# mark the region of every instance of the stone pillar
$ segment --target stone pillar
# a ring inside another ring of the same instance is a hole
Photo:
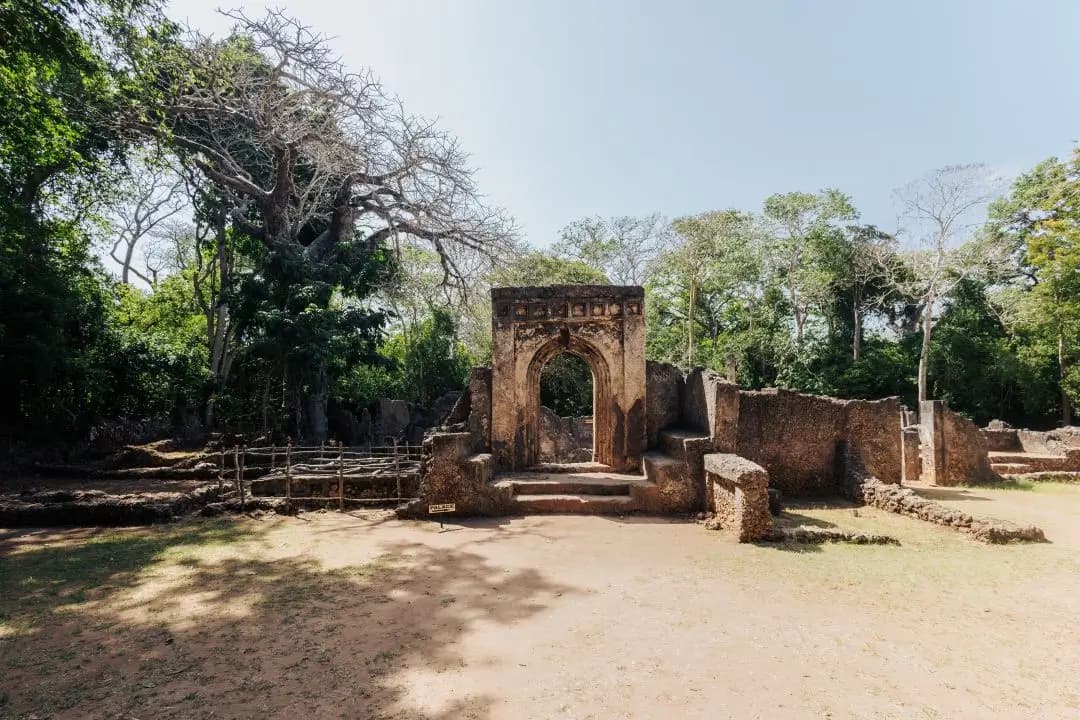
[[[908,426],[901,429],[902,469],[901,484],[907,484],[914,481],[918,481],[920,476],[920,443],[918,426]]]
[[[721,529],[731,530],[741,543],[767,538],[772,532],[772,522],[768,500],[768,474],[761,466],[737,455],[724,453],[714,453],[704,456],[706,481],[712,485],[711,501],[716,523]]]
[[[740,403],[740,394],[738,386],[730,382],[717,382],[715,386],[715,404],[713,428],[713,446],[716,451],[722,453],[735,453],[737,445],[737,437]]]
[[[944,475],[946,469],[943,417],[944,403],[939,400],[919,402],[919,431],[921,463],[920,481],[932,484],[944,484],[938,481],[948,482]]]

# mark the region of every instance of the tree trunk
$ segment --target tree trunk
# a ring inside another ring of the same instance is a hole
[[[853,319],[854,324],[853,335],[853,361],[858,362],[861,357],[862,331],[862,310],[858,298],[854,304]]]
[[[308,441],[321,442],[327,439],[328,425],[327,415],[328,383],[327,365],[325,359],[317,360],[313,369],[309,391],[303,399],[303,419],[302,434]]]
[[[1057,348],[1059,371],[1059,382],[1061,398],[1061,417],[1063,426],[1070,426],[1072,423],[1071,408],[1071,403],[1065,388],[1065,378],[1068,370],[1066,358],[1064,334],[1059,330],[1058,337],[1058,350]]]
[[[923,332],[918,372],[918,398],[920,402],[928,400],[928,369],[929,353],[932,330],[932,313],[933,299],[929,298],[925,305],[922,318]]]
[[[693,353],[694,345],[693,334],[694,314],[697,298],[697,289],[696,276],[692,276],[690,286],[689,301],[687,317],[688,331],[687,358],[687,368],[693,367]]]

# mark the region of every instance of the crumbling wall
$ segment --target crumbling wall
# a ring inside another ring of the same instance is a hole
[[[538,460],[542,463],[571,463],[590,462],[592,458],[592,442],[591,417],[561,417],[552,409],[540,406],[540,436]]]
[[[473,447],[476,452],[491,452],[491,408],[492,386],[492,371],[490,367],[474,367],[471,371],[468,393],[470,398],[467,425],[469,433],[473,436]]]
[[[686,375],[682,403],[681,421],[683,428],[707,434],[713,441],[714,449],[723,452],[735,452],[740,418],[740,393],[737,386],[713,371],[696,367]]]
[[[418,498],[399,508],[398,515],[405,517],[427,517],[430,504],[454,503],[456,515],[502,515],[510,512],[512,490],[494,487],[489,484],[493,473],[492,457],[490,453],[473,454],[475,439],[468,431],[428,434],[424,443],[424,458]]]
[[[770,486],[792,495],[815,495],[832,494],[838,491],[838,476],[844,465],[843,452],[850,452],[868,472],[890,483],[899,483],[901,476],[901,406],[896,398],[873,401],[847,400],[803,394],[783,389],[768,389],[760,391],[742,391],[739,408],[736,453],[763,466],[769,474]]]
[[[1019,442],[1025,452],[1033,453],[1064,454],[1069,448],[1080,448],[1080,427],[1065,427],[1043,432],[1028,430],[1016,430]]]
[[[947,527],[951,527],[970,534],[979,541],[998,544],[1015,541],[1028,542],[1045,542],[1044,532],[1036,526],[1020,526],[1007,521],[977,517],[922,497],[909,488],[882,483],[871,477],[863,480],[858,487],[859,499],[869,505],[891,512],[908,516]]]
[[[1021,452],[1025,449],[1022,446],[1016,429],[1010,428],[983,428],[981,432],[986,440],[988,451],[1009,452],[1007,451]]]
[[[680,369],[672,364],[646,361],[646,413],[647,447],[652,448],[659,446],[661,431],[669,427],[677,426],[680,422],[682,414],[682,397],[684,389],[684,379]]]

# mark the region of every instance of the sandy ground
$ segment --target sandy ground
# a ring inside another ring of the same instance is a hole
[[[537,517],[459,524],[403,523],[379,513],[197,522],[152,529],[0,532],[0,717],[115,718],[869,718],[1080,718],[1080,486],[1047,485],[1032,491],[983,491],[947,501],[981,506],[977,511],[1044,525],[1053,543],[988,547],[955,532],[871,509],[812,507],[792,510],[789,520],[891,534],[900,546],[741,546],[696,524],[649,518]]]

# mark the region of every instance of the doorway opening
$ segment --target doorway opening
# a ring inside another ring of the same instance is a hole
[[[572,353],[564,352],[557,355],[544,365],[540,375],[539,390],[540,415],[539,420],[539,444],[537,460],[542,463],[573,463],[592,462],[594,458],[594,425],[595,379],[589,364],[582,358]]]

